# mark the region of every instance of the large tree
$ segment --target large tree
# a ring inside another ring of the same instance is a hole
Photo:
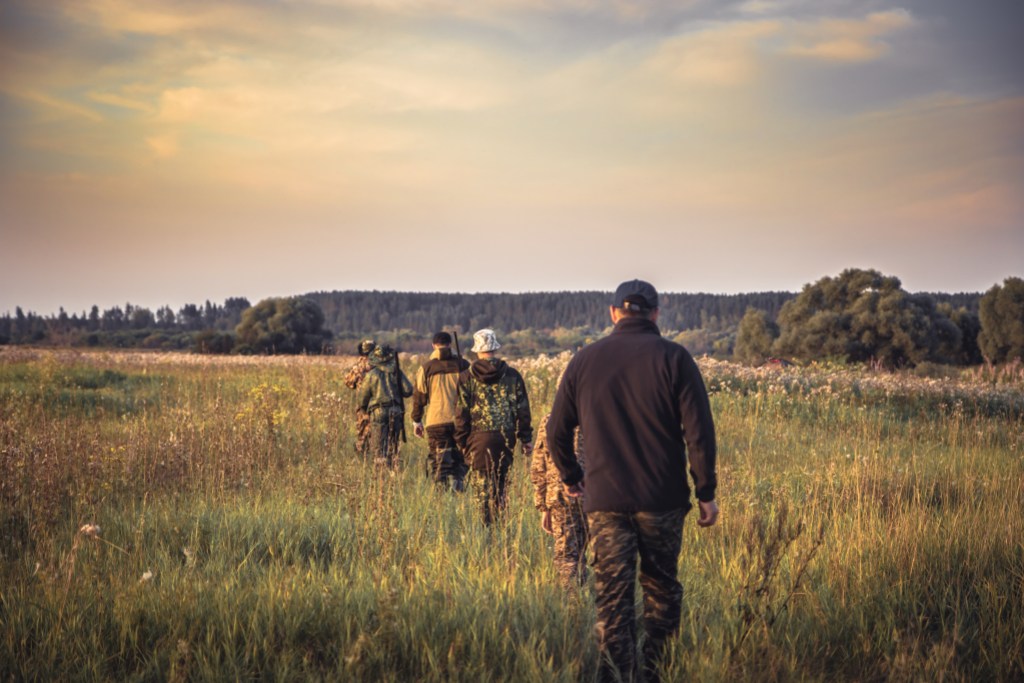
[[[750,307],[746,312],[740,322],[737,333],[734,351],[736,359],[749,364],[758,364],[770,357],[772,345],[779,334],[778,326],[770,319],[765,311]]]
[[[321,353],[332,336],[330,331],[323,329],[324,315],[319,306],[311,300],[299,297],[266,299],[245,310],[236,331],[239,350],[255,353]]]
[[[978,340],[981,351],[990,362],[1003,362],[1015,359],[1024,359],[1024,279],[1011,277],[1004,280],[1002,285],[995,285],[981,298],[979,316],[981,329]]]
[[[826,277],[813,284],[806,285],[797,297],[783,305],[778,320],[780,335],[773,347],[774,354],[810,360],[828,358],[839,358],[854,362],[874,360],[890,367],[916,364],[923,361],[954,362],[960,350],[961,334],[959,327],[939,311],[933,298],[924,294],[912,295],[903,290],[898,278],[883,275],[874,270],[847,269],[837,277]]]

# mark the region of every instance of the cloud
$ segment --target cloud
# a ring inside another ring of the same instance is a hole
[[[746,84],[755,79],[760,72],[759,63],[759,50],[766,39],[777,35],[784,27],[777,20],[718,24],[695,31],[683,33],[661,43],[643,67],[666,77],[668,81],[686,84],[722,86],[737,86]]]
[[[57,117],[63,118],[68,116],[96,123],[104,121],[103,116],[93,109],[66,99],[53,96],[46,93],[34,90],[22,91],[10,89],[4,89],[8,94],[14,97],[37,106],[43,110],[41,118],[45,120]]]
[[[869,14],[864,19],[823,19],[807,22],[791,22],[789,43],[783,51],[794,56],[812,58],[830,62],[856,63],[873,61],[887,54],[891,48],[883,39],[887,35],[906,29],[914,25],[913,17],[904,9]]]
[[[145,101],[136,97],[131,97],[120,94],[108,92],[91,92],[88,96],[90,100],[98,103],[149,114],[154,112],[152,105]]]
[[[154,136],[146,138],[146,143],[157,159],[167,159],[175,156],[179,153],[180,147],[178,139],[176,135],[172,133]]]

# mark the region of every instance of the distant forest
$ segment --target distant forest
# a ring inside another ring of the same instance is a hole
[[[406,350],[426,350],[433,332],[442,329],[455,330],[465,338],[481,327],[492,327],[507,340],[510,353],[531,353],[569,348],[599,334],[609,326],[608,309],[610,293],[595,291],[516,293],[430,293],[363,291],[310,292],[299,297],[314,302],[323,313],[323,328],[334,353],[350,353],[353,340],[369,336],[399,345]],[[232,335],[252,305],[243,297],[232,297],[222,303],[186,304],[176,311],[165,305],[154,311],[130,303],[101,310],[96,306],[80,314],[63,311],[45,317],[19,308],[0,317],[0,344],[24,344],[172,349],[224,352],[232,350]],[[661,293],[659,326],[665,334],[687,345],[695,353],[730,352],[740,322],[748,309],[755,308],[775,320],[784,304],[797,296],[790,292],[765,292],[740,294],[675,293]],[[937,303],[977,313],[981,293],[945,294],[929,294]]]
[[[487,326],[502,332],[566,328],[587,328],[598,332],[609,325],[608,309],[611,293],[594,291],[519,293],[486,293],[470,294],[336,291],[311,293],[304,296],[318,303],[324,314],[326,327],[341,336],[375,331],[406,330],[429,333],[446,327],[468,333]],[[659,325],[664,329],[678,331],[712,326],[737,325],[748,307],[762,309],[774,318],[785,302],[795,295],[786,291],[731,295],[666,293],[661,295]]]

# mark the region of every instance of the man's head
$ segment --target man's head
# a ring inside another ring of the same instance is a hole
[[[376,346],[369,355],[369,357],[371,364],[382,364],[387,362],[394,358],[395,352],[391,345],[386,344]]]
[[[494,330],[486,328],[478,331],[474,334],[474,344],[471,351],[483,357],[491,357],[501,346],[496,337]]]
[[[358,344],[357,351],[360,356],[368,356],[374,349],[376,347],[376,343],[371,339],[366,339]]]
[[[450,347],[452,340],[451,336],[448,332],[442,331],[437,333],[433,336],[432,343],[435,348],[443,348]]]
[[[658,311],[658,293],[650,283],[637,279],[620,283],[613,296],[610,311],[612,318],[615,322],[624,317],[641,317],[656,321]]]

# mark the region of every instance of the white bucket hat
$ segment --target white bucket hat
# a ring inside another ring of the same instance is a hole
[[[495,351],[502,346],[497,340],[494,330],[486,328],[478,331],[474,334],[474,344],[471,351],[475,353],[488,352]]]

